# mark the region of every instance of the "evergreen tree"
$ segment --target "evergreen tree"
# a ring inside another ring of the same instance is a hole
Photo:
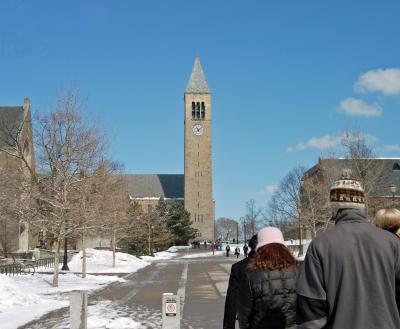
[[[169,229],[173,235],[173,240],[175,245],[186,245],[189,241],[195,237],[197,230],[191,226],[193,222],[190,219],[190,214],[184,207],[183,202],[174,202],[169,205],[168,210],[166,214],[166,219],[167,225]]]

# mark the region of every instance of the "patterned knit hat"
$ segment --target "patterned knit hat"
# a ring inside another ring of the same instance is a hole
[[[340,209],[357,209],[363,211],[365,210],[365,195],[364,190],[359,181],[351,177],[351,170],[347,169],[344,169],[341,178],[334,183],[330,190],[330,205],[332,212],[333,219],[336,217],[337,213]]]

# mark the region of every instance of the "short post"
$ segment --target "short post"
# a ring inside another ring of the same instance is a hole
[[[70,295],[70,329],[87,329],[87,291],[72,291]]]
[[[180,311],[180,297],[171,293],[164,293],[162,297],[162,329],[180,329],[180,320],[181,316]]]

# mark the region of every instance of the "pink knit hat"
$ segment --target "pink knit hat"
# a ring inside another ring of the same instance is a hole
[[[256,249],[256,250],[263,246],[268,245],[266,244],[277,243],[284,244],[284,240],[282,232],[277,228],[275,227],[265,227],[258,232],[258,243]]]

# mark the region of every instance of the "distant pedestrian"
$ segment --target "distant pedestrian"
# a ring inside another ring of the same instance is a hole
[[[248,257],[248,250],[249,248],[246,243],[243,247],[244,255],[244,257]]]
[[[297,261],[290,250],[285,245],[282,233],[277,227],[266,227],[259,231],[258,236],[258,242],[255,255],[249,263],[245,276],[240,285],[237,310],[240,329],[262,329],[266,328],[277,329],[295,328],[296,306],[296,291]]]
[[[237,246],[235,249],[235,253],[233,254],[235,254],[237,258],[239,258],[240,252],[240,248]]]
[[[254,235],[249,242],[250,252],[248,255],[248,257],[232,265],[230,274],[228,287],[225,302],[224,316],[223,323],[223,329],[235,329],[235,325],[237,312],[237,304],[240,284],[244,277],[247,270],[247,267],[252,258],[255,254],[255,250],[257,245],[257,235]]]
[[[216,247],[216,246],[215,242],[212,242],[211,245],[211,247],[213,255],[214,255]]]
[[[351,171],[343,171],[341,178],[334,183],[330,190],[330,206],[335,226],[320,234],[312,241],[308,249],[298,280],[297,322],[298,328],[311,329],[318,329],[322,328],[339,329],[347,328],[356,329],[370,329],[374,328],[396,329],[400,328],[400,318],[396,298],[400,293],[400,240],[394,234],[378,228],[371,224],[366,217],[365,210],[365,192],[360,182],[351,177]]]
[[[206,250],[207,246],[207,240],[204,240],[204,247]]]
[[[230,248],[229,243],[226,247],[226,257],[229,257]]]
[[[376,222],[377,226],[388,231],[397,235],[398,236],[400,236],[400,210],[393,208],[391,209],[380,209],[376,214]]]

